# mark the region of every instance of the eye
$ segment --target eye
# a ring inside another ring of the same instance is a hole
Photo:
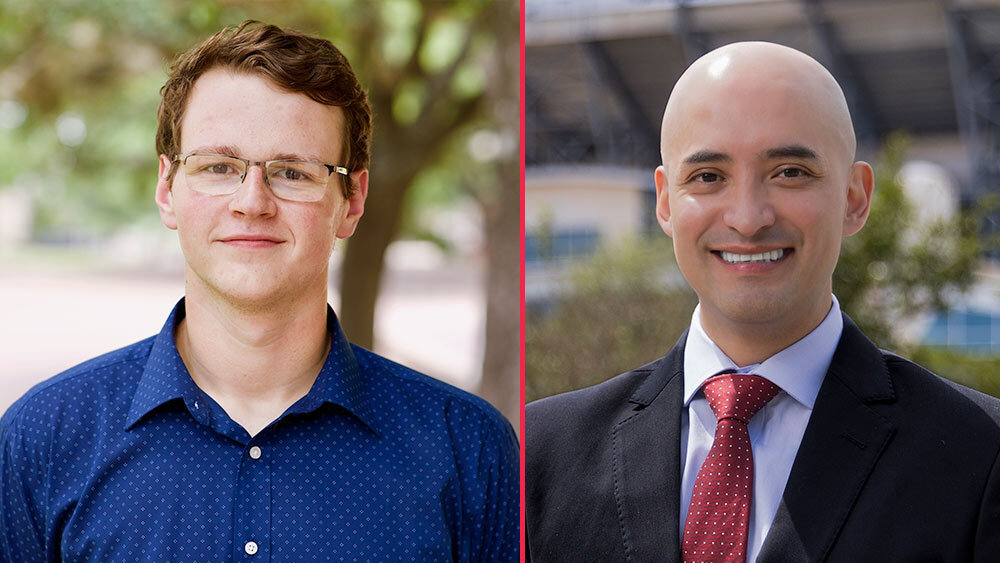
[[[311,183],[321,183],[321,171],[325,171],[325,168],[315,163],[295,161],[276,161],[271,164],[268,169],[268,174],[271,179],[286,183],[286,184],[299,186]]]
[[[796,178],[804,178],[810,175],[804,170],[800,168],[792,167],[783,169],[779,173],[780,177],[789,179]]]
[[[277,176],[282,179],[289,180],[302,180],[305,176],[300,172],[291,168],[284,168],[278,172]]]
[[[694,179],[701,182],[706,183],[712,183],[720,181],[721,177],[717,174],[710,172],[705,172],[697,175]]]
[[[207,167],[206,171],[212,174],[230,174],[235,172],[232,167],[227,164],[223,163],[216,163]]]

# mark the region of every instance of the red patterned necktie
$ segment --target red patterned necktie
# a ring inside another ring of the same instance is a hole
[[[748,528],[753,487],[753,457],[747,424],[755,413],[780,392],[780,387],[759,376],[743,374],[725,373],[710,377],[703,386],[703,391],[717,419],[715,437],[707,458],[697,474],[683,534],[682,555],[685,562],[701,561],[745,563],[747,554]]]

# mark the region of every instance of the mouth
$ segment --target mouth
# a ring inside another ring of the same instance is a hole
[[[232,246],[251,248],[266,248],[276,246],[283,243],[285,241],[264,235],[236,235],[219,239],[223,243]]]
[[[781,248],[757,253],[738,253],[726,251],[712,251],[712,253],[720,257],[721,260],[729,264],[741,264],[745,263],[766,264],[777,262],[782,260],[793,251],[791,248]]]

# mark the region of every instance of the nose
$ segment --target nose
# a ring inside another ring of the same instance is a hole
[[[277,209],[275,197],[271,192],[266,180],[264,165],[252,165],[248,168],[241,185],[231,198],[229,207],[234,213],[253,217],[274,215]]]
[[[726,200],[727,207],[724,214],[724,220],[727,226],[747,238],[751,238],[762,230],[774,225],[776,217],[775,210],[771,203],[768,187],[761,182],[754,180],[746,180],[735,185]]]

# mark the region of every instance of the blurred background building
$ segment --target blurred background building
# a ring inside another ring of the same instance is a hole
[[[527,0],[525,18],[525,147],[526,295],[528,302],[528,389],[532,396],[532,378],[560,378],[559,373],[588,368],[554,360],[552,333],[565,329],[567,296],[580,294],[595,260],[610,277],[608,255],[629,255],[621,249],[665,237],[654,221],[653,169],[659,164],[659,127],[663,109],[674,82],[694,59],[721,45],[743,40],[764,40],[787,45],[810,54],[828,68],[845,90],[859,142],[859,158],[876,164],[877,199],[867,233],[848,239],[835,280],[835,291],[848,312],[885,347],[899,348],[937,367],[930,355],[970,367],[945,375],[998,392],[979,376],[999,367],[991,363],[1000,352],[1000,246],[1000,209],[995,202],[1000,191],[1000,1],[990,0]],[[598,380],[663,355],[674,342],[646,346],[628,343],[636,351],[631,361],[604,365]],[[650,261],[672,262],[667,249],[650,255]],[[536,397],[561,387],[547,385],[534,391]]]
[[[39,3],[29,0],[0,0],[0,413],[34,383],[91,357],[157,333],[174,303],[183,295],[183,261],[175,235],[160,224],[153,198],[158,165],[154,142],[159,91],[173,58],[227,26],[252,18],[324,36],[345,52],[369,93],[375,116],[370,191],[365,214],[354,238],[339,244],[331,261],[330,298],[351,341],[488,398],[517,425],[519,407],[518,213],[519,11],[515,1],[326,0],[315,2],[230,2],[222,0]]]

